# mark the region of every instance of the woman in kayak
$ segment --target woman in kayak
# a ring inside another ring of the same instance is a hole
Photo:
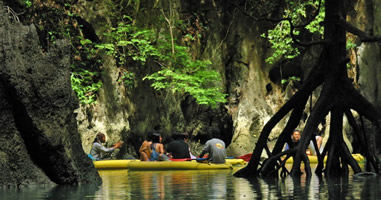
[[[153,161],[164,161],[169,160],[169,157],[165,155],[164,148],[163,144],[161,143],[162,139],[161,135],[158,133],[154,133],[152,137],[152,142],[151,147],[150,145],[152,151],[151,153],[150,160]]]
[[[91,159],[96,160],[102,160],[106,158],[107,154],[108,154],[114,151],[115,149],[120,148],[120,146],[123,144],[120,141],[114,144],[113,147],[109,148],[103,146],[103,145],[101,144],[106,142],[106,138],[105,134],[101,133],[98,133],[95,138],[93,144],[92,148],[89,155],[88,155]]]
[[[140,156],[140,160],[143,161],[148,161],[150,160],[151,152],[150,146],[152,143],[152,137],[153,133],[152,132],[148,132],[146,140],[145,139],[139,149]]]

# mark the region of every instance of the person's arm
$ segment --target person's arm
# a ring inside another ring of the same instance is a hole
[[[93,144],[95,149],[99,149],[101,151],[107,153],[112,152],[116,149],[114,147],[108,148],[107,148],[102,145],[98,143],[95,143]]]
[[[140,147],[139,150],[140,153],[144,152],[145,149],[147,149],[146,141],[144,141]]]
[[[209,141],[207,142],[206,143],[199,157],[200,158],[202,158],[204,155],[205,154],[210,152],[210,145]]]
[[[158,144],[159,152],[160,157],[162,154],[164,154],[164,149],[163,144]]]
[[[116,149],[120,147],[120,146],[124,143],[120,141],[116,143],[113,145],[113,148]]]
[[[173,150],[172,143],[173,142],[169,143],[165,149],[166,153],[166,155],[172,158],[172,152]]]

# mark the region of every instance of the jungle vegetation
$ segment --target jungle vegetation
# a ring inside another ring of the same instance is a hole
[[[271,43],[279,46],[272,46],[276,49],[273,56],[267,59],[270,63],[281,57],[292,58],[298,55],[300,48],[309,48],[314,45],[319,45],[322,49],[318,61],[302,84],[301,88],[282,106],[264,126],[255,147],[250,161],[246,167],[239,171],[234,175],[244,177],[254,177],[258,176],[267,177],[277,177],[281,174],[289,174],[296,178],[302,175],[301,164],[304,163],[304,169],[308,178],[312,175],[311,168],[305,149],[312,139],[316,149],[316,141],[314,134],[319,124],[325,121],[326,117],[330,117],[329,132],[329,137],[322,153],[317,152],[318,164],[315,173],[319,175],[336,176],[343,176],[348,175],[350,166],[355,173],[361,172],[361,168],[352,155],[343,138],[343,119],[346,115],[359,141],[356,145],[360,146],[365,157],[369,164],[367,169],[380,173],[379,161],[375,153],[374,138],[379,132],[381,115],[374,106],[365,98],[359,92],[354,86],[347,72],[347,65],[349,61],[347,50],[347,33],[354,34],[359,42],[379,42],[381,37],[367,34],[346,21],[348,12],[352,5],[350,0],[311,0],[307,1],[289,0],[281,4],[274,5],[284,7],[285,13],[277,18],[272,18],[254,15],[255,4],[241,4],[237,1],[231,1],[238,9],[256,22],[262,20],[270,21],[275,23],[274,29],[267,34]],[[319,88],[321,90],[317,100],[311,107],[311,111],[308,117],[299,143],[294,147],[291,141],[291,133],[298,126],[311,94]],[[287,117],[287,123],[276,142],[274,148],[270,150],[267,143],[271,131],[282,119]],[[361,125],[355,119],[353,112],[357,112],[362,120],[364,118],[373,123],[374,132],[365,132]],[[314,33],[316,36],[309,37],[309,41],[303,40],[297,35],[304,32]],[[293,156],[293,164],[290,172],[285,167],[286,160]],[[261,160],[261,155],[264,150],[269,158]],[[285,143],[293,147],[288,150],[283,150]],[[326,164],[322,161],[327,156]],[[280,26],[287,29],[280,30]]]
[[[198,57],[191,52],[189,44],[200,35],[193,35],[186,30],[192,23],[176,18],[171,3],[169,9],[160,9],[161,15],[157,21],[164,25],[161,31],[154,31],[154,27],[145,26],[144,21],[138,19],[137,14],[141,8],[141,1],[135,0],[116,2],[103,2],[108,7],[113,23],[105,25],[102,37],[97,35],[91,25],[79,15],[72,1],[55,0],[51,1],[39,1],[21,0],[21,5],[16,1],[7,2],[11,7],[24,9],[14,11],[17,20],[26,23],[32,23],[36,25],[42,46],[46,50],[59,39],[66,39],[72,44],[72,53],[71,79],[72,87],[81,103],[86,104],[96,103],[98,92],[102,85],[102,66],[107,55],[115,60],[121,74],[119,82],[125,86],[126,90],[132,90],[138,80],[132,66],[137,66],[142,69],[137,71],[143,72],[147,62],[157,66],[158,70],[145,74],[143,80],[147,81],[155,90],[165,90],[185,96],[189,95],[193,97],[197,103],[215,108],[221,103],[225,103],[227,95],[223,93],[221,86],[221,75],[214,69],[210,60]]]
[[[300,166],[304,161],[306,174],[310,176],[312,172],[304,149],[311,140],[316,144],[313,135],[319,124],[323,122],[328,115],[331,119],[329,126],[330,134],[322,154],[318,154],[319,163],[315,173],[333,176],[347,174],[350,166],[356,174],[362,170],[354,159],[343,139],[343,116],[347,117],[359,140],[357,145],[361,146],[370,168],[379,173],[379,164],[371,140],[379,132],[380,114],[372,104],[357,91],[347,73],[348,54],[346,49],[352,44],[346,40],[348,32],[356,36],[360,42],[379,42],[381,38],[367,34],[347,22],[346,17],[351,4],[351,0],[293,0],[279,1],[243,0],[229,0],[230,3],[247,16],[253,19],[253,23],[266,20],[274,23],[274,28],[264,35],[274,47],[274,54],[266,60],[271,64],[282,58],[291,59],[297,57],[302,49],[317,45],[322,47],[319,59],[299,89],[264,126],[254,150],[252,158],[245,168],[236,173],[237,176],[277,176],[280,169],[294,176],[301,176]],[[214,107],[226,101],[225,96],[216,82],[221,80],[220,74],[214,71],[209,60],[192,55],[188,46],[177,37],[184,37],[189,42],[201,36],[186,32],[187,22],[175,18],[171,9],[167,13],[163,10],[159,20],[167,24],[166,31],[156,35],[149,28],[141,25],[135,15],[139,10],[140,0],[128,0],[123,8],[115,6],[114,10],[123,9],[125,15],[114,16],[116,22],[104,36],[100,39],[82,18],[76,12],[70,1],[37,1],[23,0],[24,5],[13,6],[26,8],[15,13],[24,13],[20,21],[36,24],[41,43],[46,50],[58,39],[67,39],[71,42],[73,51],[72,76],[72,86],[81,102],[88,104],[96,102],[97,93],[102,84],[100,73],[102,73],[103,56],[106,54],[116,60],[122,75],[122,83],[129,89],[133,89],[136,75],[128,66],[135,65],[143,68],[147,61],[157,64],[158,70],[145,76],[144,80],[150,80],[155,89],[167,89],[174,92],[187,93],[193,96],[198,103]],[[283,151],[283,146],[287,143],[292,146],[290,135],[299,123],[311,95],[315,91],[321,89],[319,97],[312,107],[305,126],[300,143],[287,151]],[[277,140],[273,150],[268,149],[267,140],[272,130],[280,121],[288,116],[287,124]],[[365,133],[353,116],[352,110],[373,123],[375,131],[371,133]],[[280,159],[284,156],[293,157],[294,161],[290,173],[284,166],[286,161]],[[263,161],[260,157],[264,150],[269,158]],[[283,84],[292,80],[300,81],[300,77],[294,77],[289,80],[282,80]],[[258,4],[269,9],[258,12]],[[273,13],[279,13],[279,10],[284,11],[280,16]],[[9,0],[9,6],[17,2]],[[324,157],[328,157],[326,164],[323,163]]]

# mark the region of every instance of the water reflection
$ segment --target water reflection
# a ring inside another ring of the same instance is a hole
[[[104,181],[102,189],[97,192],[96,196],[106,196],[107,198],[140,199],[245,199],[252,199],[253,195],[249,182],[245,179],[232,177],[232,170],[210,170],[194,171],[190,170],[182,171],[130,171],[124,170],[126,171],[99,171]],[[130,180],[124,184],[124,188],[117,188],[116,185],[121,185],[121,180]],[[120,174],[117,176],[114,174]],[[111,193],[108,191],[114,191]]]
[[[265,179],[257,178],[249,180],[232,176],[234,172],[230,170],[170,171],[139,171],[117,170],[106,170],[104,171],[99,171],[103,181],[101,186],[88,185],[72,186],[47,186],[31,187],[19,189],[0,189],[0,199],[53,199],[55,200],[66,199],[155,199],[159,200],[164,199],[257,199],[271,200],[276,199],[380,199],[381,195],[381,178],[373,176],[372,177],[352,176],[345,178],[329,179],[313,176],[309,180],[304,177],[298,178],[287,177],[284,179]]]
[[[88,184],[90,185],[77,186],[67,186],[47,185],[31,186],[24,188],[0,189],[0,199],[15,200],[24,200],[37,199],[54,200],[79,199],[83,199],[87,198],[94,199],[96,191],[99,190],[99,186]]]

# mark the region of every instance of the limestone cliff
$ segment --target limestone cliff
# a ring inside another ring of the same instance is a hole
[[[59,41],[47,51],[43,52],[39,44],[38,36],[34,25],[25,26],[19,23],[15,15],[12,15],[11,10],[5,10],[0,0],[0,108],[0,142],[0,186],[20,186],[45,183],[51,184],[100,183],[100,179],[90,160],[83,151],[74,113],[74,109],[79,106],[70,84],[69,57],[70,53],[68,44],[63,41]]]
[[[10,25],[7,20],[1,20],[2,47],[0,65],[2,118],[1,125],[4,131],[0,135],[2,141],[13,141],[14,145],[3,145],[0,149],[0,166],[9,171],[14,170],[25,178],[8,179],[11,184],[29,179],[33,182],[47,182],[53,179],[50,170],[58,170],[60,166],[69,172],[68,180],[61,180],[62,175],[57,175],[56,182],[73,182],[91,179],[96,179],[93,168],[87,169],[91,163],[87,161],[83,152],[89,153],[95,134],[100,131],[107,134],[109,144],[119,140],[125,141],[123,147],[114,155],[118,158],[137,157],[137,150],[148,131],[159,128],[166,142],[174,131],[185,131],[190,134],[196,146],[203,143],[212,127],[219,127],[227,144],[228,156],[238,156],[252,152],[261,130],[266,122],[293,93],[294,85],[283,86],[279,83],[282,78],[295,75],[305,77],[316,60],[319,50],[318,46],[294,60],[270,65],[263,61],[271,52],[269,45],[265,39],[260,36],[270,25],[263,21],[254,21],[228,1],[222,0],[204,1],[156,0],[154,1],[138,1],[133,17],[140,26],[153,30],[158,34],[169,31],[169,24],[163,18],[163,13],[171,13],[174,19],[184,21],[185,31],[174,31],[178,42],[191,47],[194,57],[212,60],[212,68],[223,74],[223,80],[219,83],[228,95],[228,103],[215,109],[197,105],[191,96],[175,94],[168,90],[156,91],[150,87],[150,82],[141,80],[144,76],[158,70],[158,65],[149,61],[143,66],[130,62],[127,69],[135,74],[134,81],[128,88],[121,83],[122,70],[118,68],[113,58],[104,55],[102,70],[103,87],[99,91],[97,104],[89,106],[82,105],[77,109],[77,102],[70,88],[68,65],[70,61],[64,41],[57,42],[57,47],[50,47],[47,52],[42,52],[33,26]],[[110,27],[115,27],[117,17],[127,13],[131,1],[76,0],[69,2],[76,15],[82,18],[90,35],[83,31],[84,36],[101,42],[105,40],[104,33],[110,32]],[[358,82],[363,93],[377,105],[380,100],[379,67],[380,61],[379,44],[364,44],[358,48],[358,62],[359,68]],[[378,2],[368,18],[375,19],[368,25],[375,33],[379,33]],[[46,147],[53,154],[36,151],[43,143]],[[19,160],[10,160],[14,150],[12,146],[16,146]],[[283,127],[281,123],[271,134],[274,139]],[[22,173],[20,161],[27,163],[28,170]],[[185,34],[190,34],[195,38],[191,41],[183,39]],[[54,6],[63,5],[63,0],[51,1]],[[48,161],[58,156],[58,162]],[[363,57],[367,57],[365,62],[361,62]]]
[[[96,113],[88,120],[83,114],[79,126],[83,132],[89,132],[84,138],[84,148],[89,150],[89,143],[97,130],[103,130],[117,139],[123,138],[128,142],[125,148],[130,147],[124,153],[129,152],[133,155],[139,145],[131,141],[142,140],[146,132],[160,126],[165,138],[170,137],[172,130],[179,130],[186,131],[192,135],[194,140],[203,142],[203,136],[208,134],[209,128],[213,126],[221,129],[228,146],[227,150],[229,156],[238,156],[252,152],[260,132],[266,122],[292,94],[294,89],[292,84],[285,87],[280,84],[280,79],[290,76],[306,77],[315,62],[320,51],[319,47],[314,47],[295,60],[271,65],[264,62],[265,58],[271,53],[268,43],[260,36],[270,25],[263,21],[256,21],[245,15],[232,4],[227,1],[198,1],[192,2],[175,0],[141,1],[135,16],[137,22],[159,33],[169,31],[168,23],[158,20],[165,12],[171,12],[176,19],[188,22],[187,32],[195,36],[194,42],[182,41],[191,47],[197,57],[211,59],[214,69],[223,74],[223,80],[221,84],[228,95],[228,103],[215,110],[211,110],[195,104],[191,97],[174,95],[167,91],[154,91],[147,82],[141,81],[142,76],[157,70],[152,63],[142,67],[131,66],[132,70],[137,74],[136,81],[133,88],[126,88],[116,83],[120,77],[115,75],[119,70],[109,61],[105,67],[105,82],[107,86],[102,89],[96,109],[79,110],[80,113]],[[380,56],[377,44],[363,44],[358,50],[360,73],[358,79],[364,94],[376,104],[379,100],[379,82],[377,76]],[[112,22],[112,16],[118,14],[113,12],[99,0],[90,1],[80,0],[77,5],[78,13],[93,26],[97,34],[101,39],[106,26]],[[368,12],[356,6],[359,13],[370,13],[369,17],[361,19],[375,19],[364,21],[373,22],[369,25],[378,32],[377,9]],[[282,124],[274,129],[271,138],[276,138],[278,133],[283,129]],[[118,117],[114,119],[105,114],[105,108],[113,108],[108,111]],[[119,6],[121,10],[126,5],[121,1]],[[315,101],[318,94],[313,94],[312,101]],[[360,62],[366,57],[367,62]],[[177,33],[180,39],[182,33]],[[306,110],[306,117],[310,111]],[[365,4],[360,2],[360,6]],[[301,130],[303,125],[301,121]]]
[[[158,69],[152,62],[143,67],[130,65],[130,69],[136,74],[135,82],[133,88],[126,88],[117,82],[120,78],[120,72],[113,61],[108,60],[104,67],[104,86],[101,91],[96,107],[82,107],[78,112],[79,127],[82,133],[83,144],[85,151],[89,151],[94,135],[98,130],[107,133],[112,142],[121,139],[126,142],[119,156],[125,157],[132,156],[137,156],[136,151],[141,141],[147,132],[159,126],[165,139],[170,137],[173,130],[185,131],[192,135],[193,140],[204,142],[211,127],[217,127],[221,129],[223,137],[229,146],[228,151],[228,156],[237,156],[249,153],[253,150],[257,137],[265,123],[283,102],[284,95],[280,86],[271,81],[268,74],[271,69],[270,65],[264,63],[268,49],[268,44],[260,36],[265,30],[266,24],[253,21],[245,16],[229,3],[224,1],[199,1],[193,3],[177,1],[163,1],[143,2],[139,4],[141,11],[136,13],[137,22],[160,33],[169,31],[168,24],[158,20],[164,12],[172,12],[177,19],[187,20],[187,30],[197,38],[192,42],[188,42],[197,57],[212,60],[212,67],[223,75],[223,82],[220,83],[229,96],[228,103],[215,110],[197,105],[192,97],[175,95],[168,91],[156,91],[149,87],[149,82],[140,80],[146,75]],[[75,5],[78,13],[93,26],[94,30],[101,40],[106,27],[110,24],[116,14],[100,0],[91,1],[81,0]],[[180,38],[182,33],[176,33]]]

